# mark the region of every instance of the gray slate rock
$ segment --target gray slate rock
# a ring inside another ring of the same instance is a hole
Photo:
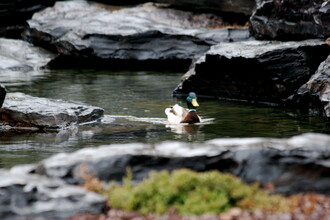
[[[325,39],[330,36],[330,1],[300,1],[284,0],[280,1],[268,0],[260,0],[256,10],[250,19],[251,23],[251,32],[254,37],[258,39],[296,40],[302,39],[321,38]]]
[[[41,48],[38,48],[26,42],[19,40],[15,40],[0,38],[0,81],[4,84],[22,83],[25,81],[29,81],[35,76],[45,74],[46,71],[41,68],[46,65],[49,61],[55,57],[55,54],[52,53]]]
[[[248,16],[252,15],[253,10],[256,6],[256,4],[255,0],[224,0],[220,1],[216,0],[154,0],[157,2],[163,3],[167,3],[173,6],[198,11],[211,11],[215,13],[221,13],[226,12],[239,14],[243,14]]]
[[[136,67],[153,69],[162,68],[177,69],[188,68],[192,60],[196,59],[208,50],[210,46],[219,42],[247,40],[250,32],[246,29],[219,29],[217,25],[222,22],[220,18],[214,16],[200,15],[199,17],[189,12],[158,8],[151,4],[145,4],[140,6],[112,11],[98,5],[88,3],[84,1],[66,1],[57,3],[53,7],[37,13],[28,21],[31,28],[24,33],[24,38],[28,41],[58,53],[58,57],[50,62],[49,66],[53,68],[67,66],[86,66],[116,68],[132,68]]]
[[[292,100],[292,105],[299,105],[300,109],[304,111],[309,112],[312,114],[318,114],[324,116],[328,118],[330,117],[330,56],[325,60],[325,61],[321,63],[318,69],[314,75],[310,79],[307,83],[300,87],[296,94],[289,98],[291,102]]]
[[[329,194],[329,176],[322,174],[330,172],[330,136],[321,134],[306,134],[286,139],[258,138],[234,138],[216,139],[200,144],[193,144],[177,142],[166,142],[154,145],[140,144],[109,145],[92,148],[85,148],[72,153],[63,153],[55,155],[37,164],[36,172],[42,175],[64,179],[67,183],[82,183],[81,171],[86,170],[102,180],[107,181],[113,180],[120,181],[125,174],[127,166],[132,169],[134,179],[138,181],[147,176],[150,171],[157,170],[171,170],[181,168],[188,168],[198,171],[217,170],[232,173],[248,182],[259,182],[263,184],[271,183],[275,185],[276,192],[288,194],[312,191]]]
[[[82,123],[92,122],[103,117],[104,111],[102,108],[90,106],[79,103],[68,102],[61,100],[53,100],[44,98],[34,97],[21,93],[8,93],[0,112],[1,123],[5,125],[9,125],[13,127],[30,127],[40,129],[58,129],[65,128],[71,125]]]
[[[19,171],[20,167],[18,167],[11,170],[0,170],[0,219],[5,220],[38,219],[51,219],[55,220],[60,219],[64,219],[80,213],[88,213],[99,214],[103,212],[105,207],[105,198],[95,193],[89,192],[80,187],[69,185],[59,179],[49,178],[33,174],[29,174]],[[25,167],[21,169],[25,171]]]
[[[318,66],[328,55],[330,51],[330,47],[322,40],[308,40],[304,41],[279,42],[277,41],[251,41],[227,43],[221,43],[212,47],[207,53],[196,62],[194,66],[183,78],[182,83],[172,92],[176,96],[186,96],[189,92],[193,91],[199,96],[206,96],[220,99],[242,101],[276,104],[284,104],[287,98],[291,95],[295,93],[297,89],[305,83],[316,70]]]

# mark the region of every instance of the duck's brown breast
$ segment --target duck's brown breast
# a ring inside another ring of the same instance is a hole
[[[200,120],[196,111],[189,111],[187,115],[185,117],[180,123],[187,123],[191,124],[200,122]]]

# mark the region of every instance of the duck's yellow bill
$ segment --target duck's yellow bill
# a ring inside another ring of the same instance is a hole
[[[194,107],[198,107],[199,105],[196,99],[192,99],[192,102],[191,102]]]

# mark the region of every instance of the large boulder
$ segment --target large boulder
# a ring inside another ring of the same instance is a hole
[[[85,148],[72,153],[60,153],[40,162],[34,172],[51,177],[60,178],[69,183],[81,183],[84,176],[88,173],[104,181],[119,180],[125,175],[128,167],[132,170],[134,180],[138,181],[147,176],[151,170],[171,170],[179,168],[189,168],[197,171],[216,170],[232,173],[249,183],[259,182],[263,185],[270,183],[274,185],[276,192],[287,194],[312,191],[329,194],[330,190],[329,180],[330,162],[329,146],[330,136],[321,134],[306,134],[286,139],[260,138],[233,138],[217,139],[198,144],[175,142],[166,142],[152,145],[142,144],[109,145],[92,148]]]
[[[26,20],[30,19],[34,13],[43,9],[50,6],[54,5],[55,0],[31,0],[27,1],[17,0],[2,0],[0,4],[0,36],[3,37],[16,38],[20,38],[20,35],[24,28],[28,27]]]
[[[284,101],[291,95],[314,74],[318,66],[328,55],[330,51],[330,47],[323,41],[319,40],[305,40],[307,41],[287,42],[257,41],[252,41],[228,43],[221,43],[212,47],[206,54],[197,61],[192,69],[183,77],[183,82],[172,92],[176,96],[185,95],[192,91],[196,92],[199,96],[206,96],[221,99],[276,104],[284,104]]]
[[[301,110],[314,114],[318,114],[324,116],[328,118],[330,117],[330,56],[325,60],[325,61],[321,63],[318,69],[315,74],[311,77],[309,81],[300,87],[296,94],[289,98],[293,105],[298,105]]]
[[[58,57],[48,64],[53,68],[58,67],[87,66],[91,67],[124,68],[131,68],[138,67],[146,69],[187,69],[192,60],[196,59],[209,49],[211,45],[224,41],[236,41],[249,39],[249,33],[247,29],[218,28],[222,21],[217,16],[205,15],[196,16],[191,13],[165,8],[158,8],[151,4],[145,4],[140,6],[112,11],[97,4],[90,4],[84,1],[57,2],[53,7],[37,13],[28,21],[31,29],[24,33],[24,39],[28,41],[58,53]]]
[[[11,170],[0,170],[0,219],[5,220],[39,219],[66,219],[77,214],[88,213],[100,214],[104,211],[105,205],[105,198],[98,194],[86,191],[81,187],[69,185],[59,179],[49,178],[42,176],[31,174],[27,174],[19,170],[24,169],[20,167],[16,167]]]
[[[19,40],[15,40],[0,38],[0,81],[4,84],[11,84],[20,82],[21,83],[25,81],[31,81],[32,77],[40,75],[45,74],[45,71],[41,69],[52,59],[56,56],[52,53],[41,48],[38,48],[26,42]]]
[[[85,105],[80,103],[68,102],[61,100],[54,100],[30,96],[22,93],[8,93],[1,109],[0,110],[0,121],[2,125],[8,125],[14,127],[27,127],[39,129],[58,129],[65,128],[71,125],[82,123],[92,122],[102,118],[105,111],[102,108]]]
[[[254,13],[250,19],[251,23],[251,32],[254,37],[260,39],[294,40],[316,38],[326,38],[330,36],[330,2],[321,0],[308,1],[300,0],[261,0],[256,11]]]

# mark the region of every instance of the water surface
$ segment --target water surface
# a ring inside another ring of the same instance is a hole
[[[117,72],[86,70],[58,70],[30,77],[28,81],[6,82],[3,78],[1,83],[7,85],[8,92],[22,92],[33,96],[76,101],[104,108],[106,116],[101,124],[97,123],[70,128],[56,133],[26,133],[14,131],[2,131],[0,139],[0,167],[10,167],[18,164],[35,163],[56,153],[63,152],[70,152],[85,147],[89,147],[119,143],[132,143],[136,142],[153,143],[164,141],[202,142],[213,138],[234,137],[288,137],[307,132],[314,132],[329,133],[329,123],[322,118],[299,114],[295,111],[276,107],[258,106],[242,103],[237,103],[213,100],[198,100],[200,105],[198,112],[204,121],[201,125],[181,126],[169,126],[166,122],[164,109],[176,103],[185,106],[184,100],[171,97],[171,93],[180,80],[181,73],[147,72],[129,72],[125,71]]]

